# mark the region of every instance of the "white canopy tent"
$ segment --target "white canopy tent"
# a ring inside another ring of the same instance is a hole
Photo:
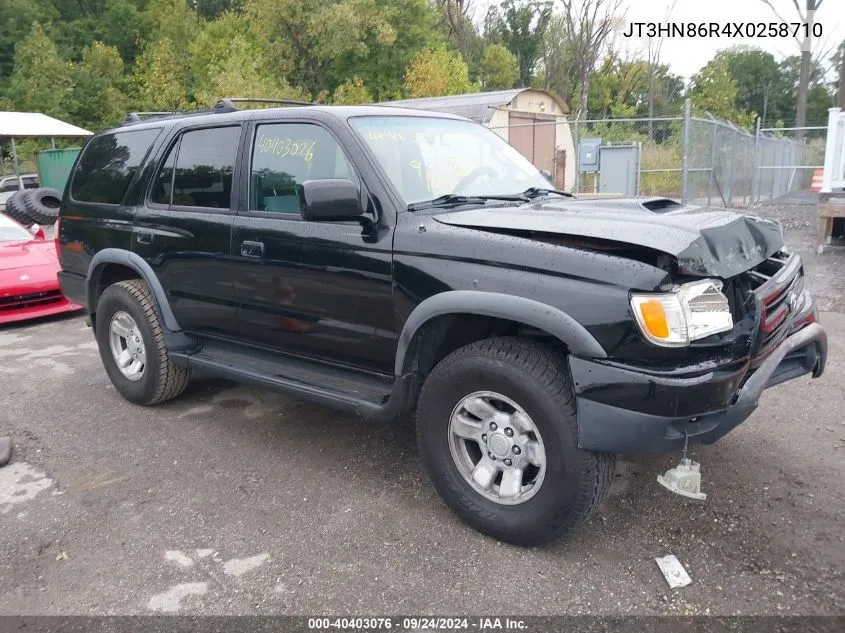
[[[52,140],[57,137],[83,137],[92,136],[91,132],[41,113],[23,112],[0,112],[0,138],[10,136],[15,174],[20,179],[18,160],[15,142],[15,137],[48,137]],[[19,187],[23,187],[22,182]]]

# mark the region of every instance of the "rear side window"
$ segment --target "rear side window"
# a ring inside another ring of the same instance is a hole
[[[76,168],[71,185],[71,197],[76,201],[116,205],[121,203],[128,187],[154,141],[160,133],[161,129],[157,128],[105,134],[94,138],[87,144]]]
[[[183,133],[177,144],[173,146],[155,178],[150,196],[152,202],[165,205],[229,209],[231,205],[232,179],[240,133],[240,126],[232,126],[188,131]]]

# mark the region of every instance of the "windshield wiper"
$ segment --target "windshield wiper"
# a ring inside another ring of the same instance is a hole
[[[556,194],[565,197],[574,197],[574,195],[568,192],[563,191],[550,188],[530,187],[521,193],[520,195],[529,199],[533,199],[539,197],[551,194]]]
[[[413,211],[433,207],[452,206],[468,204],[484,204],[490,200],[496,200],[520,202],[526,202],[530,199],[525,195],[481,195],[467,196],[452,193],[454,194],[447,194],[431,200],[413,203],[408,205],[408,210]]]

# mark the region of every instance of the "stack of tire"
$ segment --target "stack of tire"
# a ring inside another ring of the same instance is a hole
[[[53,225],[57,221],[62,195],[61,191],[51,188],[44,187],[33,189],[25,189],[16,192],[7,199],[4,214],[26,226],[34,224],[45,225]]]

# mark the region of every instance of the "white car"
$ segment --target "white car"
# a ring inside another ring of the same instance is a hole
[[[0,177],[0,211],[5,210],[6,200],[14,193],[20,189],[20,185],[18,176],[12,175]],[[22,181],[24,189],[32,189],[40,187],[40,183],[38,174],[31,173],[20,175],[20,181]]]

